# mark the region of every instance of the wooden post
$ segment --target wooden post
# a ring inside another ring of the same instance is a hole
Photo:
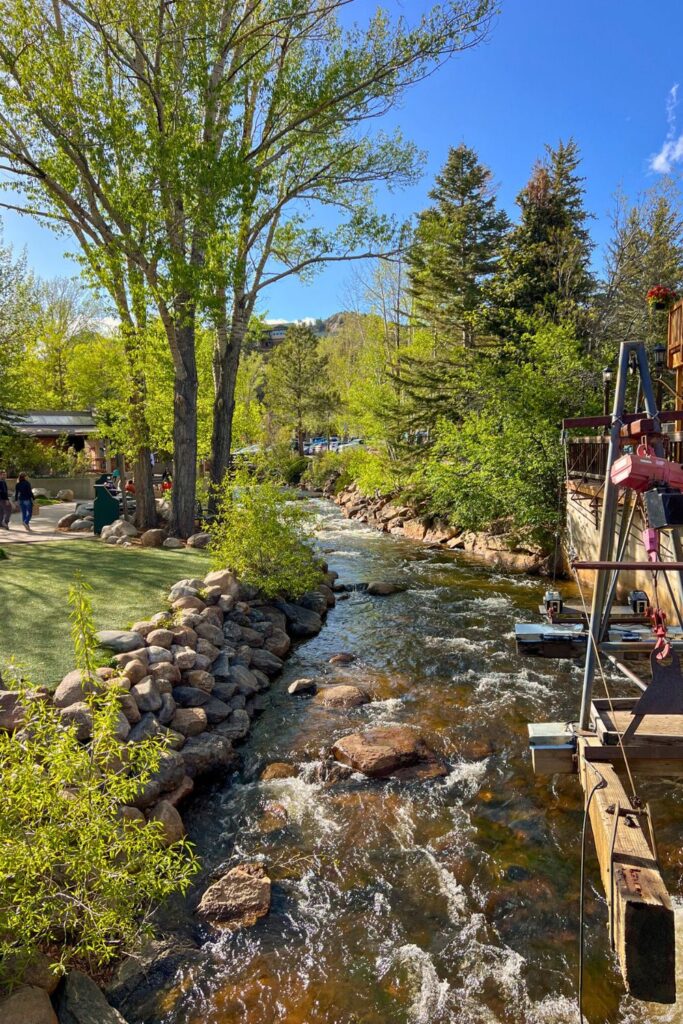
[[[668,326],[668,343],[667,347],[668,355],[667,366],[675,372],[675,389],[676,393],[675,406],[676,410],[683,410],[683,301],[678,301],[669,309]]]
[[[588,764],[584,756],[586,745],[600,744],[596,738],[580,738],[578,744],[580,777],[586,801],[601,776],[606,785],[596,790],[591,798],[589,813],[608,908],[610,939],[619,959],[627,991],[637,999],[661,1003],[674,1003],[676,998],[674,915],[670,898],[660,874],[656,859],[650,846],[648,821],[644,813],[636,813],[614,767],[603,762]]]

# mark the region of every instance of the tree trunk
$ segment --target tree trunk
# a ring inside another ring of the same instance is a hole
[[[247,330],[250,311],[247,297],[243,294],[237,294],[234,301],[232,318],[229,329],[226,318],[222,316],[217,326],[213,357],[214,391],[215,389],[212,441],[212,450],[209,501],[209,515],[215,514],[217,505],[217,489],[229,468],[236,381],[242,344]]]
[[[195,344],[195,323],[194,310],[184,309],[182,323],[175,326],[175,345],[181,364],[176,363],[174,384],[173,475],[171,535],[187,538],[194,532],[197,460],[197,378]]]
[[[151,452],[149,447],[143,446],[137,450],[135,465],[135,494],[136,508],[135,523],[139,530],[144,530],[156,527],[157,523],[157,515],[156,502],[153,489],[153,469],[151,459]]]

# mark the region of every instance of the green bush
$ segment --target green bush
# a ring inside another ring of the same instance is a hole
[[[320,489],[332,484],[332,490],[336,495],[355,481],[362,493],[370,495],[379,492],[385,494],[393,492],[398,485],[398,468],[392,465],[386,453],[379,451],[369,451],[364,448],[358,447],[336,452],[325,452],[312,458],[302,481],[309,487]]]
[[[185,891],[198,865],[190,847],[184,840],[166,848],[160,823],[125,823],[119,818],[119,805],[130,803],[158,767],[165,746],[156,738],[122,747],[115,735],[120,714],[117,689],[98,687],[85,698],[92,718],[92,739],[87,745],[78,741],[74,725],[66,725],[60,713],[38,689],[11,668],[4,677],[20,695],[25,711],[25,724],[19,736],[0,732],[0,768],[3,790],[0,818],[0,980],[9,983],[40,950],[49,956],[56,972],[63,973],[74,960],[95,969],[134,945],[148,928],[148,914],[161,899],[178,890]],[[93,677],[95,641],[90,600],[85,585],[79,583],[70,592],[74,642],[78,667],[89,677]]]
[[[255,475],[260,479],[286,485],[295,485],[299,483],[308,467],[308,459],[292,449],[290,445],[285,443],[279,443],[270,446],[262,451],[253,461]]]
[[[226,479],[220,487],[217,519],[210,525],[212,558],[215,568],[230,567],[242,581],[256,587],[267,597],[286,596],[297,598],[320,583],[322,578],[320,566],[309,543],[312,514],[299,505],[288,501],[278,486],[269,480],[258,483],[242,471],[232,480]]]

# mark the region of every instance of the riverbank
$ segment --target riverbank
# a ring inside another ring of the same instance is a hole
[[[488,532],[460,531],[437,521],[421,519],[414,509],[397,502],[390,496],[370,497],[361,493],[356,484],[352,483],[336,495],[328,494],[340,507],[345,517],[370,525],[384,532],[418,541],[433,547],[453,551],[461,551],[492,566],[533,576],[553,576],[555,554],[511,531],[506,523],[494,524]],[[558,571],[562,570],[561,551],[558,556]]]

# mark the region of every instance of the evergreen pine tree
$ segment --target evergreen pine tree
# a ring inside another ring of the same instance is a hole
[[[303,455],[303,441],[305,429],[327,421],[339,401],[331,385],[326,357],[320,353],[318,339],[310,328],[302,325],[296,325],[289,328],[283,341],[275,350],[266,367],[265,382],[265,404],[277,425],[295,432],[299,453]]]
[[[592,245],[587,225],[589,216],[585,209],[583,179],[578,172],[580,157],[577,143],[571,139],[566,143],[560,142],[555,149],[548,147],[545,159],[536,165],[529,181],[517,198],[522,218],[507,237],[499,276],[492,286],[492,298],[502,313],[499,328],[504,336],[514,336],[530,317],[540,317],[555,323],[568,322],[585,338],[588,321],[587,307],[594,289],[594,280],[590,268]]]
[[[415,236],[408,257],[411,286],[417,317],[434,333],[436,353],[453,344],[473,345],[486,320],[482,297],[483,283],[495,272],[503,238],[509,226],[507,215],[499,208],[490,170],[480,162],[475,151],[463,145],[450,149],[446,164],[429,195],[434,204],[419,215]]]

